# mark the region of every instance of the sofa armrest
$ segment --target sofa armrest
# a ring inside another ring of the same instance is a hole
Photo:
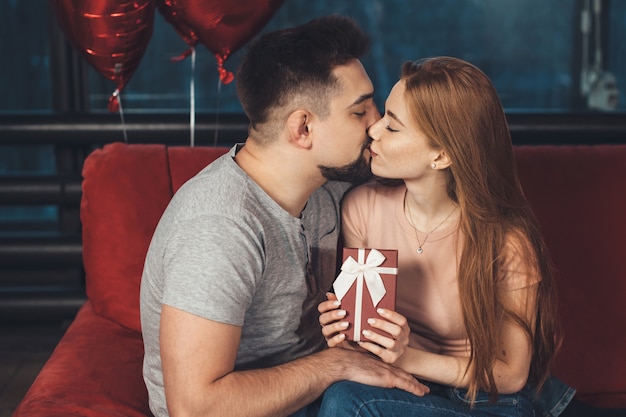
[[[143,345],[141,334],[94,313],[90,302],[86,302],[83,306],[15,411],[12,417],[62,417],[73,416],[96,417],[109,417],[116,416],[139,417],[152,416],[149,410],[147,391],[142,377]]]

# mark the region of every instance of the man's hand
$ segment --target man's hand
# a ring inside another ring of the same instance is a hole
[[[429,392],[429,388],[425,385],[419,382],[415,377],[399,368],[382,362],[379,358],[369,353],[337,348],[332,348],[318,354],[326,356],[327,366],[335,367],[338,374],[335,380],[348,380],[364,384],[386,388],[396,388],[404,390],[418,396],[422,396]]]

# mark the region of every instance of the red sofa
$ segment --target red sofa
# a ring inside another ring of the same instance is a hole
[[[203,147],[167,147],[163,145],[127,145],[115,143],[93,152],[85,161],[81,217],[83,228],[83,252],[88,299],[14,413],[13,417],[122,416],[150,416],[146,391],[142,378],[143,345],[140,329],[138,297],[143,260],[154,228],[172,195],[186,180],[228,149]],[[557,269],[560,312],[565,338],[553,370],[556,375],[577,389],[577,398],[589,404],[605,407],[626,407],[626,227],[626,145],[600,146],[520,146],[515,149],[521,179],[526,193],[540,221]]]

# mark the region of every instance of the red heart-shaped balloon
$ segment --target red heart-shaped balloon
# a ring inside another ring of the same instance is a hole
[[[267,23],[285,0],[241,0],[235,1],[213,0],[156,0],[160,11],[168,22],[172,24],[184,40],[192,47],[197,43],[203,43],[216,57],[221,80],[226,84],[232,81],[233,75],[223,67],[225,60],[260,31]]]
[[[175,3],[171,0],[155,0],[156,5],[158,10],[168,23],[170,23],[181,37],[190,47],[180,55],[171,59],[173,61],[179,61],[184,59],[191,54],[192,50],[198,43],[198,38],[192,28],[188,26],[181,15],[181,11]]]
[[[152,35],[154,20],[154,0],[52,0],[51,5],[55,12],[62,30],[69,41],[99,73],[116,84],[117,90],[111,98],[109,110],[114,111],[118,109],[117,95],[125,86],[136,70],[144,54]]]

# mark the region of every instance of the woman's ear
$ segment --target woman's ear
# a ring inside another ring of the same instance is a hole
[[[446,152],[442,150],[437,156],[434,161],[434,164],[436,164],[436,168],[444,169],[449,167],[452,163]]]
[[[287,120],[287,128],[289,136],[289,141],[300,147],[307,148],[311,147],[311,136],[309,130],[309,124],[311,121],[311,114],[304,110],[296,110],[290,114]]]

